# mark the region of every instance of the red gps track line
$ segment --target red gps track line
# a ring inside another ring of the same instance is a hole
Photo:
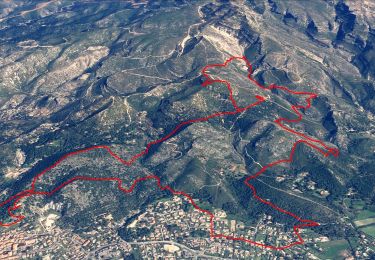
[[[32,179],[31,188],[20,192],[0,203],[0,209],[12,202],[13,202],[7,209],[9,216],[15,219],[13,222],[7,223],[0,222],[0,226],[7,227],[14,225],[26,217],[22,215],[15,215],[13,212],[22,206],[18,203],[24,198],[37,195],[49,196],[59,191],[66,186],[76,181],[98,181],[117,182],[118,189],[125,193],[131,193],[139,182],[150,180],[155,180],[158,187],[162,190],[168,191],[175,195],[185,196],[194,208],[210,216],[210,236],[213,238],[223,238],[235,241],[240,241],[266,248],[276,250],[283,250],[304,243],[298,229],[320,225],[315,221],[303,219],[293,213],[281,208],[267,200],[263,199],[256,194],[255,187],[249,182],[256,178],[269,168],[282,163],[288,163],[292,162],[296,147],[300,144],[305,144],[316,150],[325,156],[333,155],[338,157],[338,150],[328,146],[321,141],[305,135],[290,128],[282,124],[283,121],[293,123],[300,122],[303,116],[298,109],[308,109],[311,105],[311,100],[318,96],[314,93],[293,91],[283,86],[271,85],[267,87],[263,86],[251,77],[252,71],[252,67],[248,60],[244,57],[231,57],[222,64],[212,64],[205,66],[202,70],[202,74],[206,79],[201,86],[205,86],[215,83],[221,83],[225,84],[229,92],[229,99],[233,105],[234,111],[224,111],[214,113],[205,117],[198,118],[185,121],[177,125],[170,133],[159,139],[149,142],[142,151],[134,155],[128,160],[123,159],[114,152],[108,146],[102,145],[98,145],[68,153],[59,158],[56,162],[43,170]],[[296,105],[292,105],[291,108],[297,116],[295,119],[281,118],[276,119],[274,122],[284,130],[303,138],[294,143],[288,158],[272,162],[266,165],[255,174],[247,177],[244,182],[252,191],[254,198],[282,213],[290,216],[303,223],[293,226],[293,231],[297,238],[297,241],[283,246],[276,246],[262,243],[242,237],[229,236],[222,234],[216,234],[214,228],[214,214],[207,210],[201,208],[197,205],[192,197],[183,191],[176,191],[167,185],[163,186],[159,177],[155,175],[150,175],[135,179],[128,189],[123,187],[123,181],[117,177],[102,177],[76,176],[64,182],[50,191],[36,191],[35,186],[39,178],[54,168],[67,158],[93,150],[97,150],[102,149],[108,152],[112,157],[123,165],[130,166],[138,159],[149,152],[149,150],[153,145],[161,143],[170,138],[180,130],[183,126],[199,122],[204,122],[216,117],[241,113],[266,101],[266,98],[256,95],[257,101],[242,108],[238,106],[233,94],[230,82],[220,79],[212,79],[207,72],[208,69],[216,67],[226,67],[232,60],[244,60],[248,68],[248,79],[260,88],[265,90],[280,89],[295,95],[307,95],[306,102],[307,106]],[[323,146],[324,150],[316,145]]]

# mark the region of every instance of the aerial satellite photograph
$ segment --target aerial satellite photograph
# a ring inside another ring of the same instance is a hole
[[[375,0],[0,0],[0,260],[31,259],[45,260],[60,259],[196,259],[328,259],[337,260],[375,259]]]

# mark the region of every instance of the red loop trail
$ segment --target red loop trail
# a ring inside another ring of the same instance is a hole
[[[317,226],[320,224],[311,220],[303,219],[296,215],[279,207],[271,202],[263,199],[258,196],[254,187],[249,181],[256,178],[269,168],[282,163],[288,163],[292,162],[296,147],[302,143],[318,151],[325,156],[333,155],[338,157],[338,150],[334,148],[329,147],[321,141],[305,135],[286,126],[282,122],[294,123],[302,121],[302,115],[299,110],[302,109],[308,109],[311,105],[311,100],[317,97],[316,93],[306,92],[299,92],[293,91],[283,86],[271,85],[267,87],[263,86],[251,77],[252,67],[248,60],[244,57],[231,57],[222,64],[212,64],[205,66],[202,70],[202,74],[207,80],[201,85],[206,86],[216,82],[225,84],[229,92],[229,99],[233,105],[234,111],[229,111],[217,112],[205,117],[188,120],[179,124],[168,134],[161,138],[148,143],[144,149],[139,153],[134,155],[128,160],[123,159],[111,150],[108,146],[102,145],[94,146],[65,154],[54,163],[35,176],[32,180],[30,189],[24,190],[0,203],[0,209],[11,203],[7,210],[9,216],[15,219],[13,222],[7,223],[0,222],[0,226],[7,227],[14,225],[26,217],[22,215],[17,215],[12,212],[22,207],[19,203],[22,199],[32,196],[39,195],[49,196],[57,192],[69,184],[78,181],[98,181],[117,182],[118,189],[125,193],[131,193],[139,182],[150,180],[155,180],[157,185],[161,190],[170,192],[175,195],[184,196],[192,205],[196,209],[210,217],[210,236],[213,238],[222,238],[236,241],[240,241],[266,248],[276,250],[283,250],[304,243],[299,231],[300,228]],[[176,191],[167,185],[163,186],[159,177],[155,175],[151,175],[139,178],[134,180],[128,189],[123,187],[123,182],[120,178],[114,177],[105,177],[76,176],[61,184],[50,191],[36,191],[35,186],[41,176],[47,173],[66,159],[92,150],[101,149],[106,151],[117,161],[127,166],[132,165],[135,161],[149,152],[149,150],[153,145],[161,143],[168,139],[178,132],[183,126],[199,122],[204,122],[216,117],[238,114],[258,105],[266,100],[263,96],[256,96],[257,101],[244,107],[239,107],[233,96],[231,85],[228,81],[212,79],[207,72],[208,69],[216,67],[226,67],[232,60],[243,60],[249,68],[247,78],[258,87],[265,90],[279,89],[295,95],[307,95],[306,102],[307,106],[296,105],[292,105],[291,108],[297,116],[295,119],[279,118],[274,121],[282,129],[302,138],[294,143],[290,153],[289,158],[275,161],[266,165],[257,173],[246,178],[244,182],[252,191],[254,198],[280,212],[289,215],[297,220],[301,223],[293,227],[297,241],[283,246],[275,246],[258,242],[242,237],[229,236],[222,234],[216,234],[214,228],[214,214],[207,210],[201,208],[196,204],[191,196],[182,191]]]

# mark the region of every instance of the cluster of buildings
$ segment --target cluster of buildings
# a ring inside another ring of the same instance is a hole
[[[116,222],[110,214],[97,215],[87,229],[73,231],[67,227],[53,224],[50,215],[5,231],[0,234],[0,260],[27,259],[43,256],[44,260],[52,259],[56,255],[64,259],[125,259],[132,256],[136,259],[183,259],[216,257],[226,259],[247,259],[257,257],[271,259],[286,259],[304,255],[310,259],[315,259],[323,249],[319,246],[330,241],[328,237],[315,235],[311,230],[300,230],[309,246],[297,246],[289,250],[281,251],[270,250],[251,245],[244,242],[237,242],[222,238],[211,238],[210,233],[210,216],[196,209],[184,198],[176,196],[169,200],[162,200],[150,205],[142,211],[133,212],[136,217],[128,222]],[[222,210],[212,210],[215,216],[214,223],[215,234],[223,234],[229,236],[242,237],[266,244],[280,246],[292,243],[297,240],[292,232],[285,232],[283,225],[275,223],[271,216],[264,215],[254,224],[250,225],[238,220],[231,218]],[[363,250],[370,248],[371,241],[367,241],[359,251],[355,252],[356,257],[370,255],[369,250]],[[119,228],[129,231],[126,238],[119,236]]]
[[[117,241],[121,246],[121,252],[128,253],[132,250],[131,246],[126,243],[113,232],[109,233],[103,232],[95,232],[90,236],[80,236],[67,229],[63,229],[56,226],[48,230],[42,230],[38,227],[31,224],[26,224],[21,227],[25,231],[11,230],[1,233],[0,238],[0,260],[26,259],[30,259],[42,256],[46,260],[50,259],[54,256],[58,255],[61,259],[87,259],[88,255],[96,256],[103,252],[109,243],[115,245]]]
[[[129,229],[141,229],[148,228],[151,232],[139,237],[134,238],[134,243],[138,243],[142,245],[141,249],[145,255],[152,255],[165,254],[163,247],[153,247],[147,242],[156,241],[165,242],[170,241],[177,241],[192,250],[200,251],[206,254],[214,256],[238,259],[247,258],[256,254],[260,256],[274,255],[274,251],[259,248],[243,242],[238,243],[227,239],[213,238],[210,237],[210,216],[193,208],[189,202],[179,197],[175,196],[172,200],[166,201],[161,201],[153,205],[149,205],[143,214],[141,214],[126,227]],[[274,245],[280,245],[292,243],[296,240],[292,232],[288,233],[284,232],[282,225],[273,223],[271,216],[264,215],[255,226],[247,226],[243,222],[233,219],[229,219],[224,211],[220,210],[215,210],[214,228],[215,234],[224,234],[229,236],[242,237],[264,243],[268,243]],[[181,257],[183,248],[173,253],[173,257]]]
[[[7,232],[0,235],[0,260],[10,260],[22,258],[27,258],[34,256],[30,253],[28,249],[34,245],[37,241],[37,237],[27,232],[18,232],[15,231],[11,232]]]

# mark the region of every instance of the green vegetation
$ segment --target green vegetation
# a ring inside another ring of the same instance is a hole
[[[323,250],[322,254],[321,252],[321,257],[325,259],[330,259],[334,260],[339,259],[344,259],[346,254],[350,253],[346,250],[348,250],[349,246],[348,242],[345,240],[335,240],[337,241],[332,241],[321,243],[319,243],[319,245]]]
[[[374,239],[375,237],[375,225],[370,225],[372,226],[368,226],[366,227],[360,228],[360,230],[369,235],[373,237]]]
[[[375,216],[375,212],[373,211],[367,210],[363,210],[359,212],[356,216],[355,220],[362,220],[373,217]]]

